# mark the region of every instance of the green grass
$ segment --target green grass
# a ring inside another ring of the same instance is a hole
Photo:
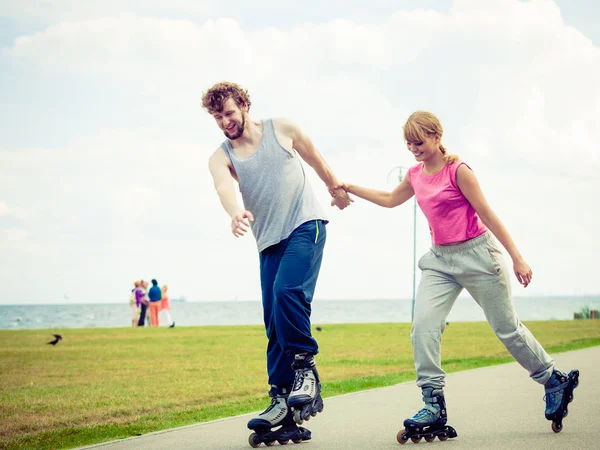
[[[212,327],[85,329],[0,331],[0,448],[29,448],[44,449],[71,448],[264,409],[267,403],[265,356],[266,338],[262,326],[236,326],[232,327]],[[322,325],[323,331],[315,332],[321,352],[317,359],[325,396],[329,396],[390,385],[415,379],[409,333],[411,324],[350,324],[346,325]],[[443,341],[444,367],[447,373],[508,362],[513,360],[485,323],[452,323],[445,331]],[[600,320],[532,322],[526,324],[548,351],[552,353],[600,345]],[[55,347],[45,344],[55,331],[65,338]]]

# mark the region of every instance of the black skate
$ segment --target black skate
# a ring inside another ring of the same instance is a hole
[[[405,444],[410,439],[414,443],[419,443],[423,437],[428,442],[433,442],[437,436],[441,442],[458,436],[454,428],[446,425],[447,419],[447,415],[445,401],[442,390],[429,387],[423,387],[423,393],[424,407],[412,417],[404,421],[405,429],[400,430],[397,435],[397,439],[400,444]]]
[[[294,384],[288,399],[288,406],[294,410],[294,421],[299,425],[313,417],[318,413],[323,411],[323,400],[321,396],[321,386],[317,370],[315,366],[314,357],[311,355],[295,355],[295,360],[292,366],[296,373]]]
[[[551,377],[545,386],[545,399],[546,403],[545,418],[552,421],[552,429],[556,434],[562,430],[562,421],[568,414],[568,404],[574,399],[573,391],[578,386],[579,370],[573,370],[567,375],[555,369]]]
[[[251,447],[257,448],[263,443],[267,446],[272,446],[276,441],[281,445],[286,445],[291,440],[295,443],[311,439],[311,432],[303,427],[298,427],[294,421],[292,411],[286,404],[287,394],[286,389],[278,389],[274,385],[269,393],[272,399],[269,407],[255,418],[250,420],[247,426],[250,429],[255,431],[249,435],[248,441]]]
[[[298,443],[312,439],[311,438],[311,432],[303,427],[298,427],[290,414],[290,419],[291,423],[282,425],[279,429],[272,431],[269,427],[264,428],[258,427],[254,428],[255,432],[251,433],[248,439],[250,446],[257,449],[263,443],[267,446],[273,446],[276,440],[281,445],[286,445],[290,440],[294,443]]]

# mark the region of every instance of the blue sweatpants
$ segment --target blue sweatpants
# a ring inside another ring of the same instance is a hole
[[[268,340],[267,351],[267,368],[270,385],[287,386],[293,384],[295,373],[291,367],[296,353],[308,353],[314,355],[318,353],[318,345],[311,333],[311,304],[321,264],[326,237],[326,229],[325,222],[321,220],[312,220],[297,227],[287,239],[265,249],[259,254],[264,320]]]

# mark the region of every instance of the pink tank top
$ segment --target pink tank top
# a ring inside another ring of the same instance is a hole
[[[471,170],[467,164],[461,161],[455,161],[454,163],[448,164],[435,175],[430,176],[423,173],[423,162],[410,168],[408,172],[408,179],[415,193],[417,201],[428,221],[433,244],[442,245],[465,241],[479,236],[486,232],[487,228],[480,219],[475,210],[462,193],[456,182],[456,173],[459,166],[463,164]]]

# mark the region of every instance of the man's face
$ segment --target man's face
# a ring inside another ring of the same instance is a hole
[[[245,118],[247,111],[246,105],[241,108],[238,106],[233,98],[228,98],[223,105],[223,108],[221,112],[217,112],[212,114],[219,127],[228,139],[233,140],[237,139],[242,136],[245,125]]]

